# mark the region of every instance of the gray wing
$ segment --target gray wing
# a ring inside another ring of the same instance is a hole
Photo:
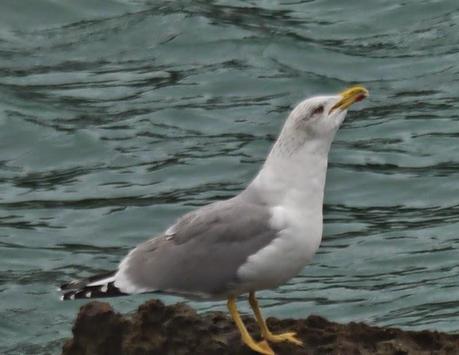
[[[179,219],[175,225],[168,229],[166,233],[141,244],[129,254],[121,264],[117,276],[117,287],[133,292],[155,290],[189,295],[216,296],[225,294],[237,281],[237,270],[248,258],[276,238],[277,232],[269,225],[270,213],[267,207],[236,196],[232,199],[211,204],[188,214]]]

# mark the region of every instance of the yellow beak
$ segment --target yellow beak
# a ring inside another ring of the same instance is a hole
[[[347,89],[340,93],[341,98],[338,103],[334,105],[330,112],[332,112],[337,109],[344,110],[346,109],[354,103],[362,100],[369,96],[369,91],[362,86],[354,86]]]

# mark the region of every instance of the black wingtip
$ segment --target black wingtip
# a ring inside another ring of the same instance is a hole
[[[60,300],[88,299],[93,298],[100,298],[121,296],[126,294],[122,292],[115,286],[114,277],[117,271],[111,271],[95,275],[85,279],[72,281],[61,285],[59,289],[63,294]]]
[[[78,290],[83,288],[87,285],[98,281],[107,278],[113,277],[116,273],[116,271],[108,271],[110,272],[106,272],[95,275],[84,279],[78,280],[74,280],[67,283],[62,284],[59,288],[59,290],[65,292],[65,291]]]
[[[103,285],[91,286],[87,286],[80,289],[75,290],[71,290],[65,293],[61,296],[61,300],[89,299],[96,298],[102,298],[122,296],[127,295],[121,291],[115,286],[114,282],[110,282]]]

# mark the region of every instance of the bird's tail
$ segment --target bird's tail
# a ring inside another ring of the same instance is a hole
[[[115,285],[115,277],[116,271],[112,271],[93,276],[85,279],[73,281],[60,286],[60,289],[63,293],[60,300],[66,300],[96,298],[110,297],[126,295],[126,293],[121,292]]]

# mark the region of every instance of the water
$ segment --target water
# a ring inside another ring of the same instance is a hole
[[[131,247],[168,227],[178,216],[194,208],[238,193],[256,173],[290,108],[302,98],[319,93],[334,93],[356,82],[369,88],[372,98],[355,107],[337,136],[330,159],[325,211],[325,237],[315,261],[286,286],[259,294],[267,314],[285,317],[318,314],[343,322],[354,320],[409,329],[434,329],[456,332],[459,328],[458,250],[459,246],[459,103],[459,6],[456,1],[291,1],[287,2],[110,0],[101,5],[93,1],[3,0],[0,6],[0,318],[0,352],[6,354],[56,354],[70,333],[71,323],[82,302],[59,302],[56,287],[63,281],[112,268]],[[120,311],[133,311],[147,296],[113,299],[113,305]],[[222,303],[192,303],[201,310],[225,308]]]

